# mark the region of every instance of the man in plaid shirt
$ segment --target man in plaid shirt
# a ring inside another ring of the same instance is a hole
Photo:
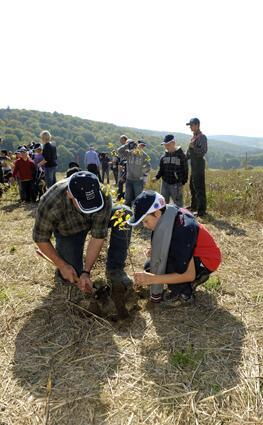
[[[82,292],[92,292],[91,270],[99,255],[108,232],[112,211],[112,201],[110,196],[106,196],[101,190],[97,176],[87,171],[81,171],[73,174],[70,178],[61,181],[51,187],[41,198],[37,212],[33,233],[33,239],[41,250],[57,267],[63,279],[77,286]],[[125,285],[130,285],[131,281],[124,271],[125,262],[130,235],[129,230],[120,230],[116,225],[112,229],[106,264],[107,276],[115,276]],[[85,239],[89,231],[92,234],[88,244],[85,259],[85,265],[83,269],[83,255]],[[53,233],[54,234],[56,242],[55,248],[50,240]]]

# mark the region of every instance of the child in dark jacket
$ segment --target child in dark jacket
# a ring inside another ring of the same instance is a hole
[[[183,206],[183,185],[187,182],[188,178],[188,165],[187,161],[186,156],[180,146],[177,147],[175,138],[171,133],[165,136],[162,146],[163,144],[166,150],[164,155],[160,159],[159,170],[157,174],[153,179],[153,181],[157,180],[162,177],[162,184],[161,193],[164,197],[167,204],[168,204],[171,198],[174,203],[179,206]]]

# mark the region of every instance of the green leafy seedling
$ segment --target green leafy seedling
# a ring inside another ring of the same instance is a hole
[[[218,276],[211,276],[207,282],[205,282],[204,287],[205,287],[207,291],[212,292],[216,291],[217,293],[221,288],[221,282]]]

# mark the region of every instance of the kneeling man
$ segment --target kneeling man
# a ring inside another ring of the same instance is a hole
[[[91,293],[93,285],[91,277],[92,268],[98,257],[108,232],[108,226],[112,228],[106,264],[106,274],[111,283],[120,282],[125,286],[130,286],[132,282],[124,270],[130,236],[130,231],[120,229],[116,226],[111,226],[111,217],[114,212],[111,196],[103,193],[97,176],[90,172],[81,171],[73,174],[68,178],[61,181],[52,186],[41,198],[37,211],[33,234],[33,239],[43,253],[55,264],[63,281],[69,282],[76,285],[83,292]],[[90,231],[91,237],[88,243],[85,259],[85,264],[83,267],[83,254],[86,237]],[[130,211],[126,206],[121,206],[122,211]],[[55,238],[55,247],[51,241],[52,233]]]

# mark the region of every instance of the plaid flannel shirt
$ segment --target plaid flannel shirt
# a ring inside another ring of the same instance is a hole
[[[104,196],[104,207],[99,211],[92,214],[84,214],[75,208],[71,201],[67,198],[66,193],[68,185],[68,179],[59,182],[51,187],[41,198],[36,214],[35,224],[33,230],[33,240],[36,242],[49,242],[53,233],[56,232],[64,236],[69,236],[85,230],[91,231],[91,236],[97,239],[104,239],[107,235],[108,227],[112,210],[112,202],[111,197]]]

